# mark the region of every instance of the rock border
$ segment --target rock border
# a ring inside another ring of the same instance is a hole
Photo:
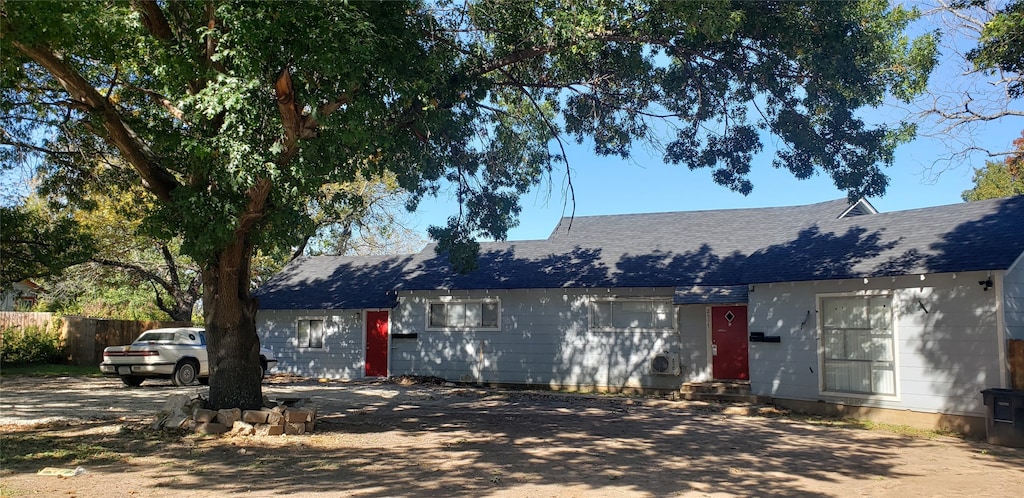
[[[158,413],[150,428],[155,430],[166,429],[180,429],[200,434],[243,436],[253,435],[260,436],[299,435],[313,432],[316,424],[317,410],[315,403],[304,397],[280,397],[271,399],[265,396],[262,409],[256,410],[242,410],[238,408],[215,410],[206,408],[208,401],[198,393],[193,395],[181,394],[170,397],[165,404],[164,410]]]

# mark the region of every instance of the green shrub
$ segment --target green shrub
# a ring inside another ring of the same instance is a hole
[[[59,331],[48,328],[42,329],[35,326],[27,327],[9,327],[4,330],[0,347],[0,364],[7,366],[14,366],[34,364],[57,364],[66,362],[67,356]]]

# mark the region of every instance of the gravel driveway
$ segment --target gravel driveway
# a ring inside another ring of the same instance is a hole
[[[914,437],[887,431],[837,427],[767,410],[767,416],[750,416],[736,406],[609,396],[588,396],[428,384],[403,385],[386,382],[321,382],[276,378],[264,385],[266,395],[309,396],[318,404],[320,417],[315,434],[299,436],[220,438],[190,436],[160,445],[126,444],[116,460],[87,462],[87,474],[71,478],[40,476],[29,459],[0,470],[0,496],[47,495],[110,496],[110,482],[117,482],[119,496],[220,496],[244,493],[248,496],[558,496],[894,496],[1010,496],[1024,488],[1024,451],[946,437]],[[16,379],[0,382],[0,434],[3,438],[50,437],[59,444],[64,436],[78,444],[109,444],[148,423],[170,395],[205,390],[149,381],[140,388],[129,389],[112,379]],[[30,427],[42,421],[51,422],[45,427]]]

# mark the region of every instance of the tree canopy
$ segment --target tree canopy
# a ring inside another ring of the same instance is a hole
[[[83,231],[74,219],[66,216],[52,217],[38,206],[26,205],[22,206],[0,206],[0,290],[13,283],[26,279],[58,274],[67,267],[87,261],[94,253],[96,241],[91,235]]]
[[[1013,141],[1016,153],[1007,157],[1002,161],[988,161],[984,167],[975,169],[973,178],[974,186],[963,192],[961,197],[966,201],[974,201],[1015,196],[1024,194],[1024,156],[1024,132],[1021,137]]]
[[[1020,79],[1024,71],[1024,2],[1014,0],[1007,3],[1003,8],[996,11],[984,24],[978,40],[978,45],[966,54],[977,70],[1002,73],[1008,75],[1007,88],[1010,97],[1015,98],[1024,95],[1024,80]]]
[[[71,217],[94,242],[95,252],[84,262],[46,280],[41,301],[49,309],[101,317],[129,319],[192,320],[194,308],[200,296],[201,282],[199,267],[191,258],[181,255],[181,238],[164,240],[141,234],[139,228],[142,221],[136,214],[147,209],[146,204],[152,202],[143,187],[137,184],[106,184],[99,193],[95,185],[88,185],[86,191],[78,193],[82,201],[72,206],[48,206],[46,213],[54,217]],[[30,196],[29,203],[36,199]]]
[[[891,96],[906,100],[922,90],[934,61],[934,38],[910,39],[902,32],[914,13],[880,0],[849,2],[737,2],[493,0],[466,2],[285,2],[114,0],[102,2],[4,2],[0,28],[2,161],[41,160],[48,194],[78,203],[81,185],[142,185],[153,201],[138,208],[143,230],[160,240],[180,239],[182,251],[201,265],[212,372],[210,401],[215,407],[254,406],[260,402],[254,301],[247,292],[254,250],[294,246],[312,227],[309,204],[347,203],[348,196],[324,196],[323,184],[391,174],[410,197],[411,210],[425,197],[449,188],[461,207],[445,226],[428,230],[458,269],[473,269],[478,237],[503,239],[517,220],[519,197],[566,163],[562,140],[592,141],[596,154],[628,157],[635,142],[658,144],[666,162],[710,170],[714,182],[744,193],[753,188],[747,176],[768,135],[780,145],[772,165],[804,178],[821,171],[853,197],[883,194],[894,148],[914,134],[911,124],[867,125],[859,113]]]

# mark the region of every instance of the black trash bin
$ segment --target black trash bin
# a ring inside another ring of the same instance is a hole
[[[990,388],[982,391],[984,402],[987,408],[986,427],[986,435],[988,443],[1002,446],[1024,448],[1024,390],[1019,390],[996,388]]]

